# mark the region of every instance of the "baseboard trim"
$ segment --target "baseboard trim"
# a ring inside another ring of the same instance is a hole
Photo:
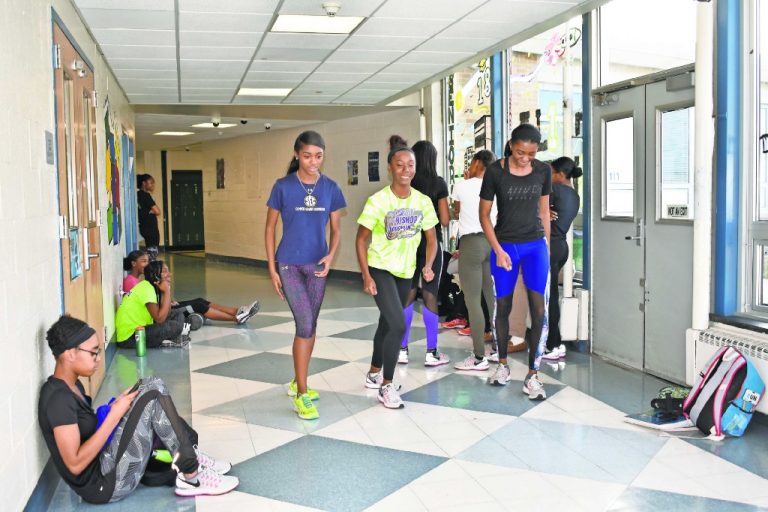
[[[56,490],[61,479],[50,457],[47,463],[46,463],[35,487],[24,508],[24,512],[36,512],[48,510]]]

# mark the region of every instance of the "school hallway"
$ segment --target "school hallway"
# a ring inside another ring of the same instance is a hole
[[[452,364],[435,368],[423,367],[424,331],[417,313],[411,332],[410,364],[398,366],[394,381],[403,385],[404,410],[387,410],[378,403],[375,391],[363,387],[379,312],[370,297],[362,293],[359,280],[335,276],[328,282],[308,384],[319,391],[319,421],[301,421],[294,412],[285,387],[293,376],[291,350],[294,325],[288,306],[275,295],[266,269],[183,255],[170,255],[175,298],[204,297],[227,304],[246,303],[258,297],[262,311],[244,327],[215,323],[193,333],[189,348],[150,350],[145,358],[137,358],[133,350],[118,350],[113,356],[96,405],[129,386],[140,376],[156,375],[167,382],[179,411],[200,434],[200,446],[212,455],[232,461],[241,486],[224,497],[176,498],[172,488],[140,487],[120,503],[94,506],[83,503],[61,480],[48,510],[216,511],[265,510],[399,510],[539,510],[596,511],[608,510],[727,511],[765,510],[768,506],[768,424],[759,414],[743,438],[730,438],[718,443],[706,440],[698,431],[677,435],[658,433],[623,423],[623,415],[643,411],[665,382],[654,377],[606,363],[596,356],[569,351],[564,365],[542,363],[547,401],[530,402],[520,389],[526,371],[525,352],[510,355],[513,380],[505,388],[486,385],[487,372],[458,372],[452,363],[467,356],[472,342],[450,330],[440,330],[440,349],[450,355]]]

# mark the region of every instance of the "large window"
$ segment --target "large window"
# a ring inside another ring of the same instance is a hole
[[[745,6],[746,25],[752,28],[753,37],[750,48],[756,48],[757,52],[751,64],[754,93],[752,97],[755,103],[754,107],[745,109],[744,118],[748,120],[745,136],[750,153],[745,160],[746,175],[752,176],[751,187],[754,191],[750,196],[753,200],[747,232],[752,251],[747,256],[747,261],[751,261],[744,274],[749,285],[745,288],[750,292],[746,301],[752,312],[768,313],[768,31],[768,0],[754,0]]]
[[[688,0],[613,0],[600,8],[600,37],[601,59],[599,85],[606,85],[668,69],[689,64],[695,61],[695,38],[696,2]]]
[[[568,22],[551,29],[509,49],[507,53],[508,74],[507,79],[507,133],[523,122],[535,125],[541,130],[542,142],[537,158],[543,161],[553,160],[564,155],[571,156],[581,166],[583,162],[583,152],[582,135],[584,131],[582,100],[582,18],[574,18]],[[581,211],[574,222],[573,256],[578,278],[583,268],[583,223]],[[576,185],[583,204],[583,180],[579,180]],[[565,118],[564,97],[568,99],[569,119]],[[566,131],[566,122],[570,131]]]

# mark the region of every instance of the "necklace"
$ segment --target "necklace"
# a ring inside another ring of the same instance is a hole
[[[313,194],[318,183],[322,175],[319,175],[314,184],[309,188],[305,187],[298,175],[298,170],[296,173],[297,179],[301,187],[305,191],[306,195],[304,199],[304,203],[307,208],[312,208],[317,205],[317,200]]]
[[[398,195],[392,188],[390,185],[390,189],[394,196],[395,195],[397,198],[402,199],[408,199],[411,195],[411,189],[409,188],[407,195],[403,196]]]

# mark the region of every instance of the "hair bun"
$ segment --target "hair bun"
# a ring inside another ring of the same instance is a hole
[[[390,149],[394,149],[394,148],[403,146],[408,147],[408,142],[399,135],[395,134],[389,137],[389,143]]]
[[[582,176],[583,176],[583,171],[581,167],[575,167],[571,173],[570,179],[571,178],[578,178]]]

